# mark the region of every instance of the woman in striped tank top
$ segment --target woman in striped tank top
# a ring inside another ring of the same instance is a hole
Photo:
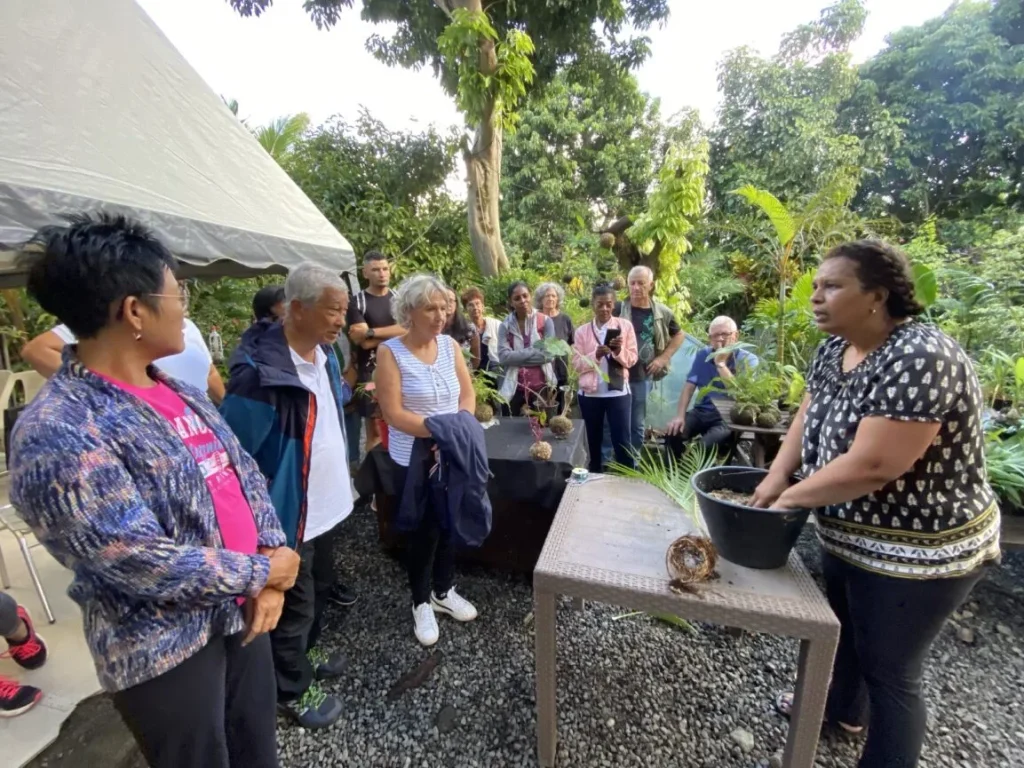
[[[405,335],[385,341],[378,349],[375,379],[378,403],[389,426],[389,455],[399,468],[397,488],[403,489],[415,439],[432,437],[425,421],[430,416],[456,413],[460,410],[475,411],[475,397],[469,370],[458,344],[443,332],[447,319],[447,285],[432,275],[415,275],[405,280],[394,293],[392,309],[396,322],[408,329]],[[434,612],[449,615],[459,621],[471,621],[478,615],[475,607],[456,592],[453,586],[455,545],[450,534],[442,534],[438,514],[429,509],[421,527],[410,536],[407,543],[406,564],[413,601],[414,634],[421,645],[430,646],[437,642],[439,631]]]

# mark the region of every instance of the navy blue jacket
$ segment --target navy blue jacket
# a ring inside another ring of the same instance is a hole
[[[490,475],[483,428],[473,415],[463,410],[457,413],[432,416],[426,419],[426,426],[432,435],[431,439],[417,438],[414,442],[396,522],[399,530],[412,531],[420,528],[429,498],[435,498],[442,531],[453,534],[467,546],[480,546],[490,533],[493,510],[486,490]],[[431,446],[436,443],[439,449],[440,469],[429,477]]]
[[[244,333],[239,346],[231,356],[226,396],[220,408],[221,414],[231,427],[245,451],[253,457],[269,483],[270,496],[290,546],[295,547],[304,534],[311,448],[316,418],[316,397],[300,382],[281,323],[265,320],[256,323]],[[337,356],[330,345],[320,345],[327,358],[327,372],[344,434],[343,407],[351,398],[351,389],[343,379]],[[339,456],[339,472],[344,464],[344,456]]]

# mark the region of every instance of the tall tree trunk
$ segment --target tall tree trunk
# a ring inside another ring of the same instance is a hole
[[[472,147],[463,153],[467,174],[468,210],[468,225],[471,247],[483,276],[495,276],[509,267],[501,236],[500,217],[500,180],[502,157],[502,128],[494,123],[493,101],[487,105],[481,125],[477,126]],[[498,68],[494,41],[484,40],[480,46],[478,67],[481,73],[489,77],[493,76]],[[435,0],[435,4],[450,15],[454,8],[463,8],[472,12],[483,12],[482,0]]]
[[[467,175],[468,199],[468,222],[471,245],[481,272],[485,276],[495,276],[509,267],[501,236],[499,205],[500,191],[500,175],[502,152],[502,136],[500,127],[485,124],[478,127],[472,149],[464,153]]]

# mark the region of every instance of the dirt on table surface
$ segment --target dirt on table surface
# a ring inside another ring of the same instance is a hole
[[[743,493],[726,489],[718,490],[708,491],[708,495],[721,500],[749,507],[753,506],[751,505],[752,493]]]

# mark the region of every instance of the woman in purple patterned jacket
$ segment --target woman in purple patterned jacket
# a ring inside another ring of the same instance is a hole
[[[287,547],[261,473],[203,392],[159,373],[151,363],[183,350],[184,299],[173,273],[174,261],[167,249],[143,227],[118,216],[75,216],[69,225],[41,229],[25,251],[31,263],[28,292],[72,330],[79,342],[65,350],[63,366],[18,419],[11,445],[12,500],[48,551],[74,574],[69,594],[82,608],[85,633],[101,680],[153,768],[276,768],[276,692],[268,637],[297,573],[298,556]]]

